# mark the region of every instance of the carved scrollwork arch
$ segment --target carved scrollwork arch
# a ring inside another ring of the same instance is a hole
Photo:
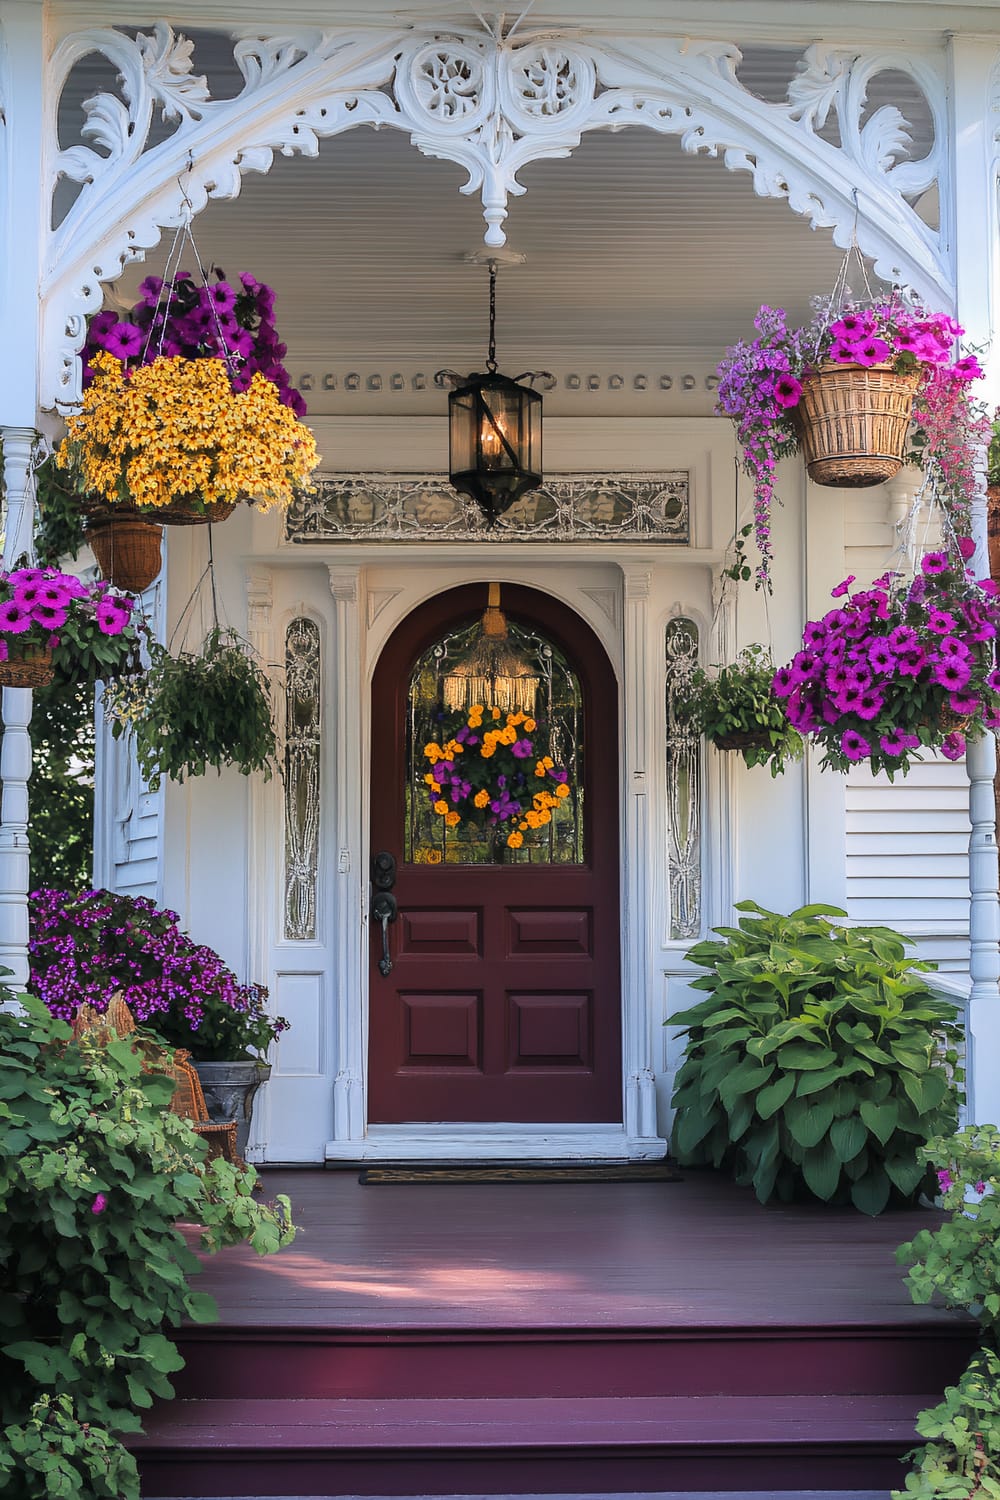
[[[455,161],[468,171],[463,193],[481,192],[488,245],[502,245],[509,197],[525,192],[517,174],[528,162],[571,155],[585,131],[640,126],[679,136],[683,151],[721,156],[727,169],[750,172],[758,195],[786,199],[791,207],[846,246],[856,223],[858,241],[880,275],[947,306],[953,298],[952,276],[938,234],[917,215],[910,201],[942,178],[946,132],[942,57],[814,45],[805,51],[782,103],[757,98],[736,76],[741,53],[731,44],[668,38],[590,41],[527,32],[507,40],[461,29],[384,31],[303,29],[269,35],[237,33],[232,56],[244,82],[235,97],[212,99],[205,79],[195,75],[191,43],[160,21],[149,36],[91,29],[66,38],[52,56],[48,154],[51,191],[63,176],[81,185],[78,198],[51,237],[43,289],[46,361],[41,377],[40,403],[45,406],[77,400],[86,317],[102,303],[102,285],[157,243],[163,230],[179,223],[186,195],[197,213],[212,198],[237,197],[245,171],[268,172],[275,153],[317,155],[320,140],[362,124],[405,130],[423,154]],[[57,104],[72,67],[92,51],[103,54],[118,70],[120,96],[101,92],[84,103],[83,143],[61,151],[55,134]],[[934,143],[922,159],[910,161],[907,122],[891,104],[865,114],[869,85],[878,72],[905,71],[926,96],[934,123]],[[175,128],[165,140],[147,144],[156,109]],[[840,145],[819,133],[835,114]]]

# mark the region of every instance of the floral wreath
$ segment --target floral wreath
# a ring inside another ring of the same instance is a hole
[[[570,793],[567,771],[555,764],[551,756],[537,754],[536,743],[542,732],[537,721],[521,712],[503,713],[502,709],[476,704],[465,712],[444,717],[438,740],[424,745],[423,755],[433,768],[423,776],[434,812],[443,818],[446,827],[455,828],[463,821],[481,828],[507,828],[506,845],[513,849],[521,848],[527,836],[551,824],[553,812]]]

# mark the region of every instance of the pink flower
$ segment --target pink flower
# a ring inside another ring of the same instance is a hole
[[[28,610],[14,599],[10,599],[0,604],[0,632],[19,634],[29,629],[32,622]]]
[[[963,536],[958,539],[958,547],[960,554],[964,560],[968,561],[974,555],[975,549],[975,544],[971,537]]]
[[[848,730],[842,735],[840,748],[845,757],[849,760],[857,762],[871,755],[871,744],[861,735],[853,730]]]
[[[802,394],[802,385],[794,376],[787,374],[782,376],[776,381],[774,389],[774,396],[778,405],[783,408],[791,408],[798,404]]]
[[[104,597],[95,608],[98,627],[103,634],[111,636],[120,634],[128,624],[131,612],[131,601],[112,597]]]
[[[944,1192],[950,1190],[954,1184],[954,1180],[950,1172],[947,1168],[942,1168],[937,1170],[937,1176],[940,1188]]]
[[[856,361],[863,366],[869,367],[885,362],[889,357],[891,352],[887,343],[880,338],[870,337],[856,347]]]
[[[974,1191],[981,1196],[986,1192],[986,1185],[983,1180],[979,1180],[974,1185]]]
[[[107,1206],[108,1199],[104,1193],[99,1192],[95,1197],[91,1206],[91,1214],[98,1215],[103,1213]]]
[[[965,752],[966,746],[965,736],[957,731],[953,731],[946,736],[941,746],[941,753],[946,758],[953,761],[960,759]]]
[[[856,575],[850,575],[831,590],[831,597],[835,598],[840,597],[848,593],[850,586],[856,579]]]

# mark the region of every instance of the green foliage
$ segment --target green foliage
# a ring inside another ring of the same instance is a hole
[[[181,652],[176,658],[156,643],[149,647],[150,667],[146,675],[120,679],[105,690],[105,704],[115,738],[133,732],[139,767],[152,790],[157,788],[163,774],[180,783],[187,777],[204,775],[207,768],[233,764],[244,776],[258,771],[270,778],[277,747],[266,674],[251,653],[251,648],[235,632],[216,626],[207,636],[199,652]]]
[[[991,428],[987,462],[987,482],[989,486],[1000,485],[1000,414],[996,414],[993,419]]]
[[[935,1500],[939,1497],[1000,1496],[1000,1272],[1000,1130],[994,1125],[971,1125],[947,1139],[931,1140],[919,1153],[924,1161],[937,1167],[937,1179],[949,1217],[934,1230],[925,1229],[897,1251],[897,1259],[910,1266],[906,1280],[913,1301],[923,1305],[938,1295],[947,1306],[967,1312],[979,1320],[984,1346],[975,1354],[957,1386],[948,1388],[941,1403],[918,1417],[917,1431],[931,1442],[909,1455],[916,1465],[899,1496]]]
[[[732,559],[729,565],[721,570],[720,577],[734,582],[749,581],[752,575],[752,570],[746,556],[746,540],[751,534],[753,530],[753,523],[748,523],[735,535],[731,543]]]
[[[90,1462],[82,1429],[74,1438],[75,1422],[116,1434],[140,1429],[139,1412],[172,1393],[170,1375],[183,1365],[168,1331],[185,1317],[204,1322],[216,1316],[214,1301],[188,1285],[200,1263],[177,1223],[199,1224],[205,1251],[247,1239],[261,1255],[276,1250],[294,1237],[286,1198],[264,1206],[251,1197],[257,1176],[220,1160],[205,1162],[205,1146],[187,1122],[167,1111],[174,1081],[154,1071],[161,1052],[145,1055],[128,1040],[72,1040],[68,1026],[52,1019],[40,1001],[27,999],[25,1015],[0,1014],[0,1264],[0,1427],[19,1430],[18,1442],[38,1447],[33,1425],[47,1400],[75,1462]],[[38,1487],[21,1491],[27,1497],[68,1492]],[[72,1413],[57,1404],[62,1395],[72,1398]]]
[[[992,1349],[983,1348],[975,1353],[957,1385],[947,1388],[941,1404],[920,1414],[916,1423],[919,1434],[930,1440],[925,1446],[913,1450],[908,1456],[916,1466],[906,1478],[904,1489],[892,1491],[894,1500],[968,1500],[972,1497],[1000,1497],[1000,1359]]]
[[[9,1500],[81,1500],[140,1500],[139,1478],[135,1460],[105,1427],[79,1421],[71,1397],[45,1395],[34,1404],[26,1420],[8,1425],[2,1432],[3,1443],[0,1447],[0,1491]]]
[[[34,690],[31,726],[33,764],[30,785],[30,823],[31,877],[33,886],[83,887],[91,880],[93,850],[94,762],[95,746],[93,689],[58,670],[51,685]]]
[[[706,971],[691,986],[709,993],[699,1004],[668,1019],[688,1032],[684,1061],[676,1079],[673,1149],[681,1163],[731,1168],[740,1184],[752,1184],[760,1202],[805,1193],[830,1202],[851,1202],[863,1213],[878,1214],[891,1200],[911,1201],[928,1180],[928,1169],[917,1149],[932,1136],[955,1128],[958,1102],[955,1008],[932,992],[921,974],[934,966],[907,959],[903,939],[888,928],[839,926],[826,919],[846,915],[837,908],[813,904],[783,916],[743,901],[739,927],[716,929],[721,940],[698,943],[686,957]]]
[[[75,559],[85,543],[84,521],[79,494],[69,487],[65,474],[57,468],[51,455],[36,471],[37,514],[36,518],[35,543],[38,565],[44,568],[56,568],[66,559]]]
[[[765,647],[752,645],[742,650],[734,663],[712,669],[713,676],[700,667],[692,673],[689,684],[678,693],[677,712],[697,732],[722,749],[738,748],[748,766],[769,765],[772,777],[784,771],[786,760],[802,758],[803,740],[787,719],[782,705],[771,690],[775,670]],[[731,744],[734,737],[741,741],[744,736],[752,736],[752,742]]]
[[[931,1141],[919,1154],[925,1162],[938,1165],[937,1180],[951,1217],[938,1228],[921,1230],[913,1241],[899,1247],[896,1259],[911,1266],[906,1279],[913,1301],[924,1305],[937,1293],[950,1308],[962,1309],[976,1316],[985,1334],[996,1346],[1000,1332],[1000,1131],[993,1125],[970,1125],[949,1139]]]

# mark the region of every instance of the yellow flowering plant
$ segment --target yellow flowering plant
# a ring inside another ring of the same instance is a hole
[[[438,738],[424,745],[423,755],[430,768],[423,777],[433,810],[452,829],[464,821],[505,834],[506,847],[518,849],[535,833],[551,824],[553,811],[570,793],[567,772],[536,747],[545,741],[544,730],[534,719],[520,712],[506,713],[496,707],[475,704],[468,712],[441,716]]]
[[[68,472],[74,489],[106,503],[146,509],[153,520],[162,509],[182,501],[204,514],[208,508],[251,498],[260,508],[289,504],[296,490],[306,484],[319,459],[311,432],[280,399],[277,387],[257,371],[245,390],[235,390],[225,360],[215,358],[159,357],[132,370],[104,351],[91,360],[92,380],[85,392],[80,412],[67,418],[68,434],[59,447],[55,462]]]

